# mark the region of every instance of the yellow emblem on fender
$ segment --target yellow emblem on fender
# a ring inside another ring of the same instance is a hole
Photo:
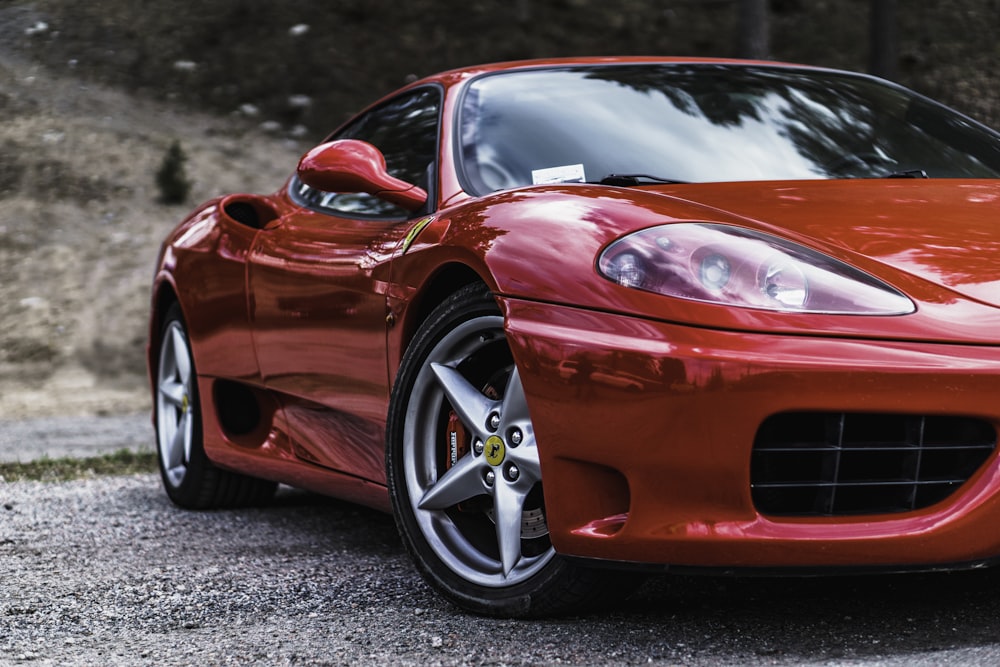
[[[486,440],[484,452],[488,463],[493,466],[497,466],[504,461],[505,453],[505,446],[503,441],[498,435],[492,435]]]
[[[401,245],[402,250],[401,254],[405,254],[420,233],[434,219],[432,216],[428,216],[415,223],[408,232]]]

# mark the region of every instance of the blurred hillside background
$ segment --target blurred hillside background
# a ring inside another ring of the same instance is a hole
[[[131,414],[149,408],[144,366],[149,283],[160,240],[196,202],[231,191],[267,192],[279,188],[301,154],[358,109],[414,78],[453,67],[492,61],[587,54],[733,56],[755,53],[780,60],[867,71],[870,63],[870,8],[878,3],[894,14],[875,44],[889,48],[881,66],[895,79],[993,126],[1000,126],[1000,0],[464,0],[301,0],[287,3],[261,0],[0,0],[0,420],[47,415]],[[154,177],[174,143],[182,147],[190,194],[181,204],[162,205]],[[759,9],[766,39],[746,40],[746,8]]]
[[[301,0],[291,3],[256,0],[87,0],[39,0],[21,5],[24,16],[45,24],[45,29],[8,31],[0,37],[52,68],[124,88],[140,94],[222,112],[260,113],[263,120],[318,138],[358,108],[412,78],[463,65],[516,59],[587,54],[740,56],[740,5],[760,5],[766,10],[770,37],[764,54],[774,59],[865,71],[869,62],[869,13],[873,3],[895,8],[897,38],[894,79],[990,123],[999,124],[1000,0],[714,0],[448,0]]]

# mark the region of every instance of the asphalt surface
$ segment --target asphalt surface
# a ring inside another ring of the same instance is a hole
[[[439,665],[640,664],[679,665],[1000,665],[1000,570],[931,574],[852,576],[805,579],[656,576],[623,604],[589,615],[530,622],[484,619],[465,614],[448,605],[422,582],[400,544],[391,518],[374,511],[282,487],[274,503],[264,508],[209,512],[185,512],[168,503],[156,475],[86,479],[64,483],[0,483],[0,665],[187,665],[191,664],[342,665],[346,664]],[[49,434],[37,420],[14,427],[1,423],[5,451],[10,441],[65,442],[71,451],[91,452],[115,445],[133,425],[137,438],[150,438],[136,419],[52,420]]]
[[[90,417],[46,417],[23,420],[0,420],[0,462],[27,462],[43,458],[82,457],[96,456],[125,449],[136,451],[155,451],[155,440],[149,412],[139,414]]]

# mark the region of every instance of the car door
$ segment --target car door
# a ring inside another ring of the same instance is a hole
[[[251,331],[264,385],[283,396],[297,456],[368,479],[383,480],[382,431],[389,395],[386,351],[386,294],[389,260],[412,214],[368,194],[319,192],[293,178],[288,194],[302,208],[259,232],[249,256],[247,277]],[[360,139],[373,144],[383,152],[390,175],[430,190],[429,176],[434,170],[438,139],[440,94],[437,88],[424,88],[404,94],[366,113],[331,139]]]

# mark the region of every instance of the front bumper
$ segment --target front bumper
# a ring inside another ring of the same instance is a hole
[[[770,415],[798,411],[962,416],[981,419],[1000,432],[1000,347],[952,345],[717,331],[510,299],[506,301],[508,333],[528,399],[540,452],[550,537],[558,553],[586,558],[701,567],[917,567],[985,560],[1000,556],[1000,464],[995,450],[964,484],[942,501],[914,512],[827,517],[778,517],[759,514],[752,501],[750,465],[754,440],[760,426]]]

